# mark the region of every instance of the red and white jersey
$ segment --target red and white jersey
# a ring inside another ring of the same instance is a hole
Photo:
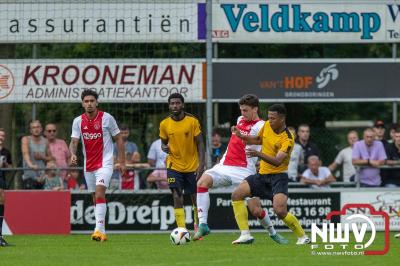
[[[225,165],[241,167],[245,167],[255,172],[255,165],[257,161],[257,157],[248,158],[245,153],[245,148],[250,148],[255,149],[259,151],[261,150],[261,145],[246,145],[240,138],[233,134],[232,134],[230,139],[228,145],[227,149],[220,162],[221,164]],[[257,136],[261,129],[263,128],[265,121],[259,119],[251,121],[246,121],[241,115],[237,121],[237,127],[243,135]]]
[[[85,171],[90,172],[94,171],[103,167],[113,167],[113,143],[112,138],[121,132],[120,131],[114,118],[108,113],[102,111],[98,111],[97,116],[91,120],[84,114],[74,119],[72,127],[72,131],[71,138],[81,138],[83,145],[84,163]]]

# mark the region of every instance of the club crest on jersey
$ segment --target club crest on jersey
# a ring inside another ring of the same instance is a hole
[[[100,124],[99,123],[95,123],[94,126],[95,129],[98,130],[100,129]]]

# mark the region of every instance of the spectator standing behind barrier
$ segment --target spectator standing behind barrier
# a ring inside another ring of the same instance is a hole
[[[43,189],[43,178],[44,170],[36,170],[39,168],[45,168],[46,162],[54,159],[49,148],[48,142],[42,135],[42,127],[40,121],[35,120],[30,123],[30,131],[31,135],[23,137],[21,141],[23,160],[23,167],[33,169],[31,170],[25,170],[23,176],[23,183],[24,189]]]
[[[299,144],[295,142],[294,145],[293,150],[290,156],[290,160],[288,166],[288,173],[289,181],[296,182],[299,180],[299,171],[298,173],[300,158],[302,152],[302,148]],[[293,134],[291,135],[295,136],[295,140],[297,139],[296,135],[296,131],[294,127],[288,127],[288,130]]]
[[[63,181],[60,175],[60,171],[58,171],[57,166],[55,161],[48,161],[46,165],[47,170],[46,168],[44,179],[44,189],[46,190],[59,191],[64,189],[63,182]]]
[[[126,164],[130,164],[139,163],[141,159],[140,153],[138,152],[138,148],[135,142],[128,141],[129,133],[129,129],[127,125],[121,124],[120,126],[121,136],[124,141],[125,149],[125,156]],[[117,170],[114,171],[112,179],[120,179],[120,188],[123,189],[138,190],[140,186],[139,181],[139,177],[138,172],[132,169],[128,169],[122,177]],[[114,143],[114,162],[116,162],[116,158],[118,158],[118,149],[116,143]]]
[[[393,166],[400,167],[400,132],[399,128],[397,128],[395,133],[394,134],[394,143],[389,144],[388,156],[387,160],[387,164]],[[382,176],[383,186],[388,187],[399,187],[400,185],[400,171],[399,167],[394,169],[387,169],[387,174],[384,176]]]
[[[389,148],[389,144],[390,144],[385,138],[385,125],[383,121],[379,120],[377,120],[374,125],[373,129],[375,133],[375,139],[382,142],[383,145],[385,150],[386,155],[388,158]],[[380,175],[382,179],[382,180],[387,179],[389,174],[390,174],[390,170],[386,169],[381,169],[380,171]]]
[[[300,160],[298,172],[302,173],[307,169],[307,165],[308,157],[315,155],[319,157],[320,157],[320,151],[316,144],[312,142],[309,140],[310,136],[310,127],[306,124],[301,124],[298,128],[298,138],[297,143],[302,147],[302,151],[300,155]]]
[[[227,146],[226,144],[221,142],[221,137],[220,133],[215,130],[212,135],[212,164],[214,165],[218,163],[224,154],[226,150]]]
[[[390,143],[394,143],[395,141],[395,134],[399,127],[400,127],[398,123],[392,123],[390,126],[390,132],[389,130],[390,140],[387,141]]]
[[[51,123],[50,123],[45,126],[45,131],[44,133],[48,141],[50,150],[52,155],[55,159],[56,166],[59,168],[64,168],[68,167],[68,163],[70,160],[70,154],[69,149],[65,141],[65,140],[57,138],[57,128],[55,124]],[[67,183],[67,170],[62,170],[59,172],[61,177],[62,178],[64,187],[66,187]]]
[[[383,121],[379,120],[377,120],[374,125],[373,129],[375,133],[375,139],[382,142],[383,145],[385,149],[385,153],[386,152],[388,151],[389,143],[385,138],[385,125]]]
[[[151,145],[147,156],[149,165],[152,167],[161,168],[166,168],[166,164],[167,153],[163,152],[161,148],[161,143],[162,145],[161,139],[156,139]],[[152,174],[151,172],[147,178],[147,182],[152,183],[156,183],[158,189],[168,189],[167,173],[167,169],[157,169],[152,172]]]
[[[4,147],[3,146],[6,136],[6,132],[1,127],[0,130],[0,247],[8,246],[9,245],[6,240],[2,237],[2,228],[4,213],[5,200],[4,191],[7,187],[6,182],[6,177],[5,173],[1,170],[1,168],[8,168],[12,167],[12,160],[10,151]]]
[[[309,185],[313,188],[328,188],[330,183],[335,182],[336,180],[334,176],[332,174],[328,167],[321,166],[321,162],[318,156],[313,155],[308,158],[308,169],[305,170],[302,174],[300,181],[305,184]]]
[[[352,162],[352,153],[353,145],[359,140],[358,135],[359,134],[355,131],[353,130],[348,133],[347,138],[347,139],[349,146],[341,150],[336,157],[334,161],[329,166],[330,172],[334,172],[338,166],[338,165],[342,165],[343,167],[343,181],[346,182],[354,181],[356,170]]]
[[[379,167],[384,164],[387,157],[385,151],[384,147],[381,141],[375,140],[375,134],[373,129],[368,128],[364,130],[363,136],[363,140],[358,141],[354,144],[352,154],[352,160],[353,164],[361,167],[358,173],[361,186],[364,187],[375,187],[380,186],[381,182],[380,171]]]

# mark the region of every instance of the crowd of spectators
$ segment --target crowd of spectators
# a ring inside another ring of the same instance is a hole
[[[377,120],[373,127],[364,129],[361,141],[356,130],[349,131],[347,135],[347,146],[339,151],[333,162],[324,166],[322,162],[320,149],[311,139],[310,125],[304,124],[299,125],[297,130],[293,127],[288,127],[289,131],[296,137],[288,168],[288,175],[291,182],[298,182],[315,189],[325,189],[337,181],[348,182],[359,182],[361,187],[400,187],[400,167],[396,167],[400,161],[400,130],[397,124],[393,124],[390,128],[390,140],[385,139],[386,128],[383,121]],[[27,189],[61,190],[65,189],[82,190],[86,188],[84,178],[80,170],[74,169],[68,169],[70,157],[68,146],[66,141],[57,137],[57,127],[55,123],[46,124],[43,131],[41,121],[35,120],[29,124],[29,134],[21,139],[21,146],[24,171],[22,177],[22,188]],[[127,125],[121,124],[120,129],[125,143],[126,163],[129,169],[122,177],[117,170],[113,174],[110,189],[138,190],[142,188],[168,189],[166,169],[166,154],[161,149],[161,140],[157,139],[150,145],[147,156],[147,161],[143,161],[137,144],[129,140],[130,131]],[[218,130],[214,130],[211,139],[212,164],[218,163],[222,157],[227,147],[223,141],[223,136]],[[11,154],[2,146],[0,160],[2,167],[12,167]],[[114,144],[114,157],[118,157],[118,149]],[[4,142],[5,131],[0,129],[2,140]]]

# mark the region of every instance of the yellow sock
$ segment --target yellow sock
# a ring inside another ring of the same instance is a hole
[[[186,228],[185,221],[185,213],[183,208],[175,208],[174,210],[176,222],[177,226],[180,227]]]
[[[297,237],[301,237],[305,235],[305,233],[299,222],[295,216],[288,212],[286,216],[283,220],[283,221],[293,232]]]
[[[199,222],[197,208],[196,206],[193,206],[194,220],[194,224],[197,225],[199,224]]]
[[[247,208],[245,205],[245,201],[232,201],[233,208],[235,216],[236,221],[240,230],[242,231],[245,230],[249,230],[248,219],[248,213]]]

